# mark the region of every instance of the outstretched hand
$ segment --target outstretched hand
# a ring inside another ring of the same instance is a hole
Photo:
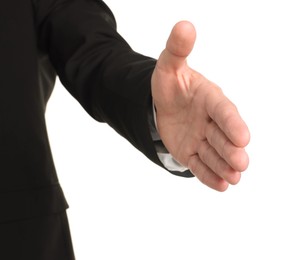
[[[245,148],[249,142],[250,136],[248,129],[238,112],[234,104],[225,96],[220,88],[200,74],[192,69],[187,64],[186,59],[192,50],[196,37],[196,33],[192,24],[186,21],[183,21],[176,24],[173,29],[167,42],[165,50],[161,53],[152,76],[152,94],[157,114],[157,129],[164,144],[173,157],[181,164],[187,167],[201,182],[214,189],[220,191],[226,190],[229,184],[237,184],[241,176],[241,172],[245,171],[248,166],[249,160]]]

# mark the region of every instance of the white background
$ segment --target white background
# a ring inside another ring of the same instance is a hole
[[[264,259],[281,260],[281,215],[280,210],[281,190],[280,186],[281,108],[280,96],[281,24],[279,1],[239,0],[234,1],[216,0],[210,1],[206,0],[170,1],[148,0],[137,1],[127,0],[106,0],[116,17],[119,32],[136,51],[157,58],[164,47],[167,38],[174,24],[181,20],[191,20],[197,29],[197,43],[188,61],[191,66],[219,85],[230,99],[235,103],[250,129],[252,138],[247,150],[250,157],[250,165],[238,185],[230,187],[228,191],[221,193],[209,189],[194,178],[189,179],[173,176],[153,164],[127,142],[106,125],[98,123],[91,119],[58,82],[47,109],[47,120],[51,145],[60,181],[70,206],[68,213],[76,256],[78,260],[107,260],[112,259],[133,260],[182,260],[186,259],[199,260],[206,259],[211,260]]]

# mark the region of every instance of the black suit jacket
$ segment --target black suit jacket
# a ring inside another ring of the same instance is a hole
[[[57,74],[65,87],[81,104],[92,117],[99,121],[107,123],[155,163],[163,167],[159,161],[149,131],[147,115],[151,105],[150,79],[156,60],[134,52],[126,42],[116,31],[116,23],[113,15],[107,6],[100,0],[1,0],[0,17],[0,205],[1,209],[0,222],[58,212],[67,209],[67,204],[58,181],[49,145],[44,116],[47,102],[51,94]],[[192,176],[188,171],[184,173],[174,173],[183,176]]]

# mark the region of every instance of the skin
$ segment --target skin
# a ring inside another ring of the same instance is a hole
[[[196,37],[196,32],[194,27],[189,21],[181,21],[176,24],[172,30],[167,42],[166,47],[160,56],[152,76],[152,94],[157,114],[157,127],[161,138],[164,144],[173,157],[180,163],[190,169],[192,172],[201,182],[209,187],[218,191],[224,191],[228,188],[229,184],[234,185],[240,181],[241,173],[247,169],[249,163],[249,159],[245,149],[250,140],[250,134],[247,126],[241,117],[235,105],[226,97],[218,86],[188,66],[187,59],[194,45]]]

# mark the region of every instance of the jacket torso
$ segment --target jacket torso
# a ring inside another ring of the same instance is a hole
[[[49,145],[45,122],[45,110],[47,101],[52,91],[56,76],[49,62],[48,56],[38,51],[34,22],[33,8],[30,1],[5,0],[1,2],[0,15],[0,204],[1,208],[0,221],[40,214],[47,212],[61,210],[67,206],[59,185]]]

